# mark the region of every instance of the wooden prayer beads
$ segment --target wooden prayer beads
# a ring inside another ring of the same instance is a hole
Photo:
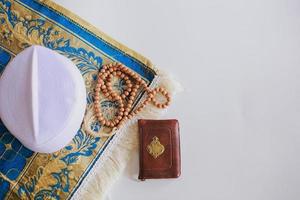
[[[168,93],[164,88],[158,87],[152,90],[148,87],[146,82],[141,78],[133,71],[120,63],[113,63],[103,66],[98,75],[94,96],[94,106],[95,114],[100,123],[105,126],[113,128],[114,127],[118,127],[126,120],[131,118],[145,107],[147,103],[151,102],[155,106],[159,108],[166,108],[170,103],[170,97]],[[118,105],[118,110],[115,117],[109,120],[104,117],[101,111],[100,104],[100,91],[104,97],[112,101],[116,101]],[[114,76],[124,80],[125,82],[125,89],[123,93],[119,94],[113,90],[112,85],[112,80]],[[140,88],[144,89],[147,95],[146,99],[135,110],[131,112],[132,107],[135,99]],[[155,99],[155,95],[159,93],[167,99],[164,103],[160,103]]]

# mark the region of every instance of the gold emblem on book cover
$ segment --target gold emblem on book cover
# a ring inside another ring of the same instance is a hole
[[[154,136],[152,139],[151,143],[148,145],[147,146],[147,150],[151,156],[155,159],[159,157],[164,152],[165,148],[160,142],[158,137]]]

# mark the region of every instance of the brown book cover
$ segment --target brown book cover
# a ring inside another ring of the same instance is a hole
[[[140,166],[139,179],[143,180],[147,179],[170,178],[176,178],[180,176],[181,172],[180,145],[179,128],[179,124],[177,120],[174,119],[170,120],[138,120],[139,130],[140,152]]]

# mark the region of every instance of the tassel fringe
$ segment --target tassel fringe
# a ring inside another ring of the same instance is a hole
[[[156,119],[160,116],[166,112],[166,109],[160,109],[155,107],[151,105],[147,105],[144,109],[130,120],[123,125],[119,130],[117,130],[113,139],[108,145],[100,158],[98,159],[93,168],[82,183],[81,185],[75,193],[72,199],[77,200],[87,199],[90,200],[103,200],[105,197],[107,192],[120,176],[125,168],[128,161],[133,153],[138,151],[138,132],[137,119]],[[159,70],[158,75],[156,80],[151,87],[153,87],[156,85],[165,88],[173,98],[175,94],[183,90],[180,84],[173,79],[173,78],[164,73]]]

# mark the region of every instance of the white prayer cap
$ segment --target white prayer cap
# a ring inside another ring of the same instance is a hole
[[[69,143],[75,135],[79,129],[84,115],[86,104],[86,93],[84,81],[78,69],[72,61],[54,51],[41,46],[31,46],[20,53],[7,65],[0,79],[0,116],[4,124],[15,137],[26,147],[36,152],[49,153],[59,150]]]

